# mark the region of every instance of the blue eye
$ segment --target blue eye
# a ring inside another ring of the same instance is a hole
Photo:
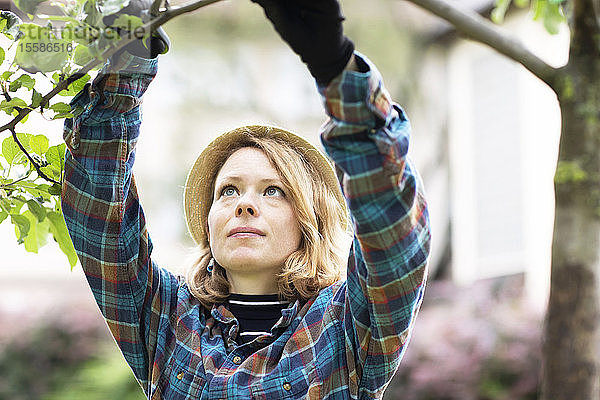
[[[235,187],[231,186],[227,186],[222,189],[221,188],[220,194],[221,196],[225,196],[230,197],[228,196],[233,196],[237,193],[237,189]]]
[[[275,186],[271,186],[267,188],[264,193],[267,196],[284,196],[284,194],[283,190]]]

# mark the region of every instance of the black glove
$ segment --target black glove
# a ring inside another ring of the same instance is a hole
[[[161,26],[154,31],[150,37],[146,39],[145,44],[143,42],[143,38],[139,38],[128,45],[123,49],[136,56],[146,58],[154,58],[161,54],[165,54],[168,50],[170,46],[170,41],[166,33]],[[112,26],[118,16],[124,14],[140,17],[144,23],[150,21],[151,17],[148,11],[152,4],[152,0],[131,0],[128,5],[116,13],[107,16],[103,18],[103,23],[107,26]],[[128,32],[121,28],[115,28],[120,35],[124,36]]]
[[[307,66],[312,76],[322,85],[328,84],[335,77],[341,73],[346,66],[354,51],[354,43],[343,34],[342,22],[343,18],[338,0],[251,0],[263,8],[266,16],[272,23],[275,29]]]

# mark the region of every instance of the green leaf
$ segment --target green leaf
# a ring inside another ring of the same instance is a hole
[[[25,155],[18,146],[11,136],[4,139],[2,143],[2,154],[6,160],[10,165],[15,164],[25,164],[27,160]]]
[[[50,147],[46,153],[46,159],[50,164],[55,166],[60,169],[64,167],[66,147],[65,143],[61,143]]]
[[[47,214],[47,216],[50,222],[50,231],[57,242],[60,248],[67,257],[72,268],[77,262],[77,256],[66,226],[64,219],[61,213],[57,212],[51,212]]]
[[[4,81],[8,81],[8,79],[16,72],[12,71],[4,71],[0,76],[0,80]]]
[[[41,184],[37,185],[30,182],[19,183],[19,186],[23,187],[25,191],[29,193],[37,198],[40,198],[46,201],[50,200],[51,196],[49,193],[50,185],[46,184]]]
[[[17,79],[18,80],[22,83],[22,86],[30,90],[31,90],[34,88],[35,82],[35,78],[34,80],[31,76],[24,74]]]
[[[56,38],[52,31],[49,27],[44,27],[33,24],[22,24],[19,28],[24,35],[20,40],[17,47],[14,62],[22,69],[30,73],[41,72],[50,72],[59,70],[66,64],[72,44],[65,40]]]
[[[23,242],[26,251],[30,252],[37,253],[39,248],[45,245],[47,242],[50,226],[50,221],[46,219],[39,220],[33,213],[28,210],[21,214],[28,219],[30,224],[29,231]]]
[[[534,20],[538,20],[542,17],[545,6],[545,0],[533,0],[532,6],[533,18]]]
[[[49,139],[44,135],[39,135],[31,136],[29,142],[31,150],[35,153],[39,155],[42,155],[48,151],[49,147]]]
[[[15,226],[15,230],[19,243],[22,243],[29,231],[30,227],[30,222],[28,218],[22,215],[17,214],[13,214],[9,216],[11,217],[11,221]]]
[[[42,168],[42,172],[48,173],[54,178],[58,180],[61,178],[64,167],[65,153],[66,146],[64,143],[58,144],[60,145],[51,146],[45,154],[46,160],[49,164],[47,167]],[[57,192],[55,189],[54,191],[49,193],[56,195],[60,194],[60,185]]]
[[[74,114],[72,113],[60,113],[62,114],[58,114],[54,115],[52,119],[55,120],[61,119],[72,118],[74,117]]]
[[[5,57],[5,53],[4,49],[0,47],[0,66],[4,61]]]
[[[494,23],[499,24],[503,22],[506,12],[512,1],[513,0],[496,0],[495,4],[495,8],[492,10],[491,15],[491,19]]]
[[[35,15],[38,5],[40,4],[45,0],[14,0],[14,4],[22,11],[28,14],[30,14]]]
[[[562,12],[562,9],[560,3],[550,1],[550,2],[546,4],[545,10],[543,14],[543,18],[544,26],[550,34],[556,34],[559,32],[561,24],[562,24],[566,21],[565,17]]]
[[[57,184],[53,184],[48,190],[48,192],[52,195],[61,195],[62,191],[62,190],[61,186]]]
[[[12,202],[9,199],[5,198],[0,198],[0,208],[6,212],[7,214],[11,214],[13,206]]]
[[[8,214],[5,210],[1,209],[0,210],[0,223],[2,223],[8,216]]]
[[[70,84],[67,89],[63,90],[64,91],[59,92],[59,95],[64,96],[73,96],[80,92],[91,78],[89,74],[87,74]]]
[[[63,80],[63,76],[58,72],[54,72],[52,76],[52,80],[56,83],[57,83]]]
[[[59,102],[50,106],[49,108],[57,113],[65,113],[70,112],[71,108],[72,107],[68,104],[63,102]]]
[[[43,98],[42,94],[41,94],[34,89],[33,89],[31,105],[34,108],[36,108],[40,106],[42,102]]]
[[[5,112],[10,115],[13,111],[15,107],[27,107],[27,103],[23,100],[17,97],[13,98],[9,101],[3,100],[0,103],[0,110]]]
[[[46,216],[46,211],[44,207],[35,200],[32,199],[27,201],[27,205],[30,212],[38,218],[36,219],[40,222],[44,220]]]
[[[83,8],[84,12],[86,16],[84,22],[88,24],[93,27],[102,27],[103,25],[102,21],[103,17],[102,13],[100,11],[99,6],[96,0],[89,0],[84,3]]]
[[[9,87],[10,88],[8,88],[10,92],[14,92],[21,88],[22,84],[19,80],[15,80],[15,81],[10,82]]]
[[[94,59],[89,50],[86,46],[82,45],[79,45],[75,48],[73,58],[73,62],[78,65],[83,66],[89,62]]]
[[[24,87],[28,89],[29,90],[33,89],[33,88],[35,84],[35,79],[31,78],[30,76],[26,74],[22,74],[20,77],[12,81],[9,86],[9,91],[15,91],[22,87]]]

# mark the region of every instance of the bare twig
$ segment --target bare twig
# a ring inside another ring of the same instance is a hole
[[[4,184],[0,184],[0,188],[4,189],[5,188],[9,188],[9,187],[27,179],[31,174],[32,173],[29,173],[24,176],[14,181]]]
[[[163,2],[163,0],[154,0],[150,8],[149,12],[150,16],[154,17],[158,15],[159,15],[159,11],[161,6]]]
[[[10,129],[13,139],[17,145],[26,156],[33,166],[40,177],[48,181],[57,184],[61,183],[49,177],[43,172],[41,171],[41,167],[26,150],[18,138],[15,130],[12,128]]]
[[[443,0],[407,0],[421,7],[449,22],[460,32],[474,40],[487,45],[500,53],[521,64],[555,91],[556,79],[557,75],[560,70],[549,65],[527,49],[521,42],[501,30],[495,25],[471,10],[457,6],[457,2],[449,3]]]
[[[2,93],[6,100],[8,102],[12,100],[12,98],[9,94],[4,85],[2,87]]]

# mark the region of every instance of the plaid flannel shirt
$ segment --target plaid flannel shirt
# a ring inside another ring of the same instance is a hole
[[[349,256],[347,279],[330,286],[305,303],[297,302],[282,312],[282,317],[270,333],[242,346],[235,342],[238,326],[233,316],[222,304],[206,311],[192,295],[183,279],[154,264],[150,257],[152,248],[131,170],[140,126],[140,99],[156,73],[157,62],[124,54],[118,65],[107,64],[92,84],[72,99],[74,105],[83,107],[83,113],[65,124],[64,138],[68,146],[62,208],[69,231],[95,299],[123,355],[149,399],[379,399],[401,361],[423,296],[430,239],[428,216],[419,176],[406,156],[409,138],[409,124],[402,110],[391,101],[374,66],[359,55],[368,72],[345,71],[320,92],[330,119],[323,127],[321,143],[342,172],[342,185],[352,216],[356,236]]]

